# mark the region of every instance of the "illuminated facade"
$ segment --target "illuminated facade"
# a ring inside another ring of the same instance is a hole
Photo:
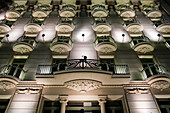
[[[170,113],[170,22],[170,18],[166,1],[142,0],[65,0],[15,0],[9,5],[9,9],[0,13],[0,94],[0,113],[90,113]]]

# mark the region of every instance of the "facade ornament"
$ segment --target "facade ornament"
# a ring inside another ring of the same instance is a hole
[[[81,93],[86,93],[88,91],[94,90],[100,88],[102,84],[100,84],[102,83],[97,81],[91,80],[72,80],[74,81],[65,82],[65,86],[70,89],[77,91],[79,91]]]
[[[1,81],[0,84],[0,89],[4,91],[15,88],[15,84],[12,83],[7,81]]]
[[[128,89],[127,88],[126,93],[131,94],[146,94],[150,93],[149,89],[147,88],[137,88],[139,87],[136,88]]]
[[[170,83],[167,81],[162,80],[160,81],[154,82],[151,86],[151,87],[159,90],[162,91],[170,87]]]
[[[16,93],[17,92],[19,94],[39,94],[41,90],[39,89],[41,88],[33,88],[27,87],[25,88],[21,88],[17,89]]]
[[[17,51],[21,53],[22,54],[31,52],[30,51],[28,48],[24,47],[19,47],[21,48],[17,48]]]

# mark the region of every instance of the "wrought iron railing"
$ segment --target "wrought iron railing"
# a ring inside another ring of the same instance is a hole
[[[147,76],[148,77],[150,77],[156,75],[170,75],[170,74],[167,69],[163,66],[162,65],[152,64],[154,65],[150,65],[146,67],[142,70],[143,74]]]
[[[108,71],[112,72],[113,75],[129,75],[129,70],[127,65],[116,65],[103,62],[102,63],[98,60],[94,59],[87,59],[85,55],[84,58],[85,59],[71,59],[64,62],[59,62],[54,65],[39,65],[37,71],[37,75],[52,75],[56,72],[58,72],[64,70],[66,71],[71,70],[83,69],[94,70]]]
[[[132,37],[132,39],[130,43],[130,45],[132,48],[139,44],[146,43],[151,43],[149,39],[147,37],[143,36],[140,36],[136,37]]]
[[[19,77],[22,71],[23,72],[25,73],[26,72],[22,67],[21,69],[20,65],[5,65],[1,67],[0,70],[0,75],[9,75],[14,76],[18,78],[19,78]]]

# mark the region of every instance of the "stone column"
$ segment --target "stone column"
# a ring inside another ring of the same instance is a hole
[[[102,113],[106,113],[105,109],[106,97],[107,96],[99,96],[99,97],[98,101],[100,106],[101,112]]]
[[[67,96],[60,96],[60,98],[61,108],[60,113],[65,113],[66,107],[68,101],[67,97],[68,98]]]

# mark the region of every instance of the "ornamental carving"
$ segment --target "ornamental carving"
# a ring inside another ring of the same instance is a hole
[[[138,46],[134,48],[134,50],[140,53],[145,53],[143,54],[154,51],[154,49],[151,45],[147,44],[140,44],[142,45],[138,45]]]
[[[0,82],[0,89],[4,91],[15,88],[15,85],[13,83],[5,81],[1,81],[3,82]]]
[[[21,48],[17,48],[17,52],[20,52],[21,54],[25,53],[29,53],[30,51],[28,48],[24,47],[19,47]]]
[[[62,54],[60,53],[63,53],[67,52],[66,48],[62,47],[56,47],[54,50],[54,52]]]
[[[78,91],[81,93],[86,93],[88,91],[94,90],[100,88],[102,84],[100,84],[102,83],[97,81],[91,80],[75,80],[67,82],[65,84],[66,87],[73,90]]]
[[[142,53],[146,53],[151,51],[150,48],[146,47],[142,47],[138,49],[138,52]]]
[[[161,80],[163,81],[158,81],[152,84],[151,87],[159,90],[162,91],[168,88],[169,88],[170,84],[169,82],[165,81]]]

